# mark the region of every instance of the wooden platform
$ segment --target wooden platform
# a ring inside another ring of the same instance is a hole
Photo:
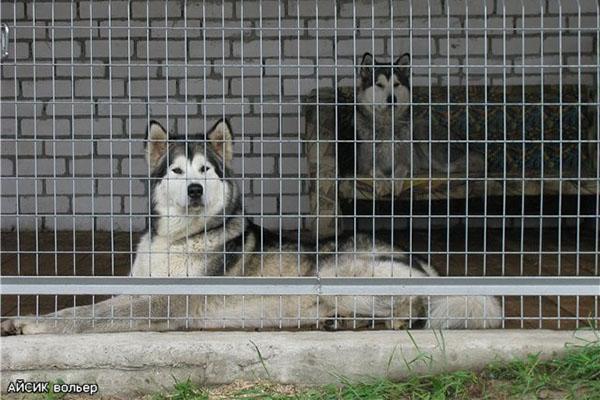
[[[395,232],[396,241],[406,248],[411,248],[414,253],[428,258],[444,276],[598,276],[600,257],[597,252],[599,246],[597,235],[593,230],[559,230],[517,229],[509,230],[489,229],[485,232],[481,229],[471,229],[467,237],[464,229],[455,229],[448,232],[444,229],[431,231]],[[60,232],[22,232],[18,235],[12,231],[0,233],[1,251],[0,259],[2,275],[99,276],[126,275],[133,260],[139,234],[124,232]],[[598,323],[599,297],[561,297],[516,296],[504,298],[506,328],[530,328],[571,329],[591,323]],[[42,314],[73,305],[74,296],[18,296],[2,296],[1,310],[2,316],[15,315]],[[92,296],[76,296],[77,306],[92,303]],[[95,296],[95,301],[100,301],[107,297]]]

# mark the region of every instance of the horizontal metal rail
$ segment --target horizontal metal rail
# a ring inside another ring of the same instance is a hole
[[[152,277],[30,277],[4,276],[0,280],[0,294],[5,295],[204,295],[392,295],[483,295],[554,296],[600,296],[600,277],[452,277],[412,278],[345,278],[291,277],[192,277],[186,278]]]

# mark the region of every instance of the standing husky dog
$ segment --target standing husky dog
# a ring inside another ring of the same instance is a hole
[[[415,258],[411,266],[407,255],[383,242],[372,242],[369,235],[338,237],[337,242],[321,242],[317,253],[315,245],[290,242],[254,224],[243,216],[240,192],[231,177],[229,166],[233,155],[231,130],[227,121],[219,121],[208,133],[205,140],[186,142],[183,137],[169,138],[164,128],[157,122],[152,122],[148,130],[147,160],[151,171],[152,212],[149,231],[141,238],[131,273],[134,277],[265,276],[423,277],[438,275],[429,265]],[[433,297],[429,302],[425,297],[387,296],[226,296],[133,296],[121,295],[96,304],[61,310],[36,321],[32,319],[9,320],[2,323],[2,334],[97,332],[136,330],[163,330],[213,328],[296,328],[300,326],[314,326],[319,319],[327,321],[330,317],[376,319],[387,319],[389,328],[401,328],[409,316],[425,318],[433,328],[497,327],[502,310],[494,297]]]
[[[433,173],[440,172],[455,172],[464,167],[464,154],[453,147],[451,163],[448,162],[448,150],[443,141],[446,137],[447,132],[431,132],[425,121],[417,120],[411,121],[409,106],[411,101],[410,86],[410,55],[406,53],[396,59],[393,65],[376,61],[368,51],[362,59],[357,90],[356,133],[359,140],[357,164],[357,172],[372,178],[388,180],[394,178],[395,195],[402,192],[402,182],[411,172],[415,175],[429,170]],[[469,162],[471,170],[482,169],[479,157],[472,155]],[[385,193],[385,185],[375,183],[376,193]],[[431,134],[443,143],[429,144],[425,141],[432,139]]]

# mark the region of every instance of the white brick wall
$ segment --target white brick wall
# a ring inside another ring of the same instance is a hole
[[[11,27],[10,56],[1,63],[0,104],[2,229],[15,229],[19,211],[19,226],[24,229],[144,229],[148,204],[147,171],[143,155],[143,142],[148,118],[160,119],[171,130],[192,135],[201,132],[225,112],[240,138],[243,124],[245,143],[236,144],[235,173],[247,177],[245,202],[248,213],[264,212],[275,216],[308,212],[307,184],[297,179],[307,173],[307,163],[297,139],[304,122],[293,104],[315,87],[332,87],[337,72],[338,84],[351,84],[356,70],[353,64],[367,50],[387,59],[412,49],[414,85],[431,85],[446,85],[448,69],[442,65],[450,63],[450,83],[464,86],[466,78],[464,65],[507,65],[507,82],[502,82],[502,68],[488,68],[488,84],[523,84],[520,64],[563,65],[563,82],[573,82],[579,72],[576,63],[597,64],[597,3],[593,0],[399,0],[349,1],[246,0],[244,4],[231,0],[198,2],[182,1],[110,1],[106,0],[39,2],[1,0],[0,20]],[[263,221],[271,227],[296,228],[299,220],[293,217],[280,221],[275,217]],[[484,68],[469,67],[469,82],[483,84]],[[545,68],[544,83],[558,83],[559,68]],[[595,68],[582,68],[581,83],[594,83]],[[526,83],[539,83],[539,68],[526,68]],[[287,141],[281,145],[275,141],[281,134]],[[393,19],[390,24],[390,3],[393,7]],[[267,141],[260,143],[261,131]],[[544,27],[543,39],[539,27]]]

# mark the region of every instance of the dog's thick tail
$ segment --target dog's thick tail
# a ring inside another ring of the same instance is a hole
[[[492,296],[436,296],[431,298],[427,305],[429,310],[428,317],[428,327],[434,329],[470,329],[499,328],[503,314],[501,305],[498,299]]]

